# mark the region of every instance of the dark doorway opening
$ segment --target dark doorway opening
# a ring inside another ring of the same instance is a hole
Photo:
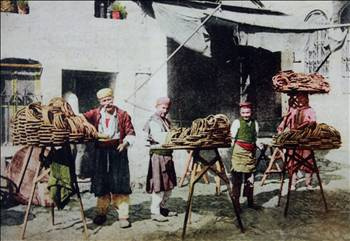
[[[194,119],[206,117],[207,115],[221,113],[227,115],[232,121],[239,117],[239,104],[243,97],[248,101],[253,103],[255,112],[254,116],[258,120],[260,127],[260,137],[268,137],[273,135],[280,120],[281,114],[281,99],[280,94],[275,92],[272,87],[272,76],[280,70],[281,62],[281,52],[271,52],[265,49],[248,46],[239,46],[228,43],[223,45],[221,39],[211,39],[213,57],[209,58],[187,48],[181,49],[168,64],[168,94],[174,101],[170,114],[175,123],[180,126],[189,126]],[[173,52],[179,45],[169,37],[168,42],[168,54]],[[214,45],[218,49],[213,49]]]
[[[111,72],[84,71],[81,70],[62,70],[62,96],[64,96],[70,92],[78,98],[78,102],[79,112],[82,113],[94,107],[98,106],[98,101],[96,97],[96,93],[99,89],[109,87],[113,89],[116,81],[117,73]]]

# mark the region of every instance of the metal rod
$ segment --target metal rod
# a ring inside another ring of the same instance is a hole
[[[318,72],[320,69],[328,59],[332,53],[336,51],[340,48],[342,47],[345,42],[347,34],[348,34],[349,30],[346,30],[346,32],[343,39],[342,40],[338,45],[339,46],[334,47],[332,51],[332,48],[330,51],[318,67],[315,72]]]
[[[151,74],[149,78],[144,81],[140,86],[136,88],[136,90],[125,99],[125,102],[130,103],[129,100],[130,98],[134,96],[134,94],[138,92],[141,88],[153,78],[163,67],[181,48],[188,42],[199,29],[211,18],[214,13],[218,11],[221,7],[222,3],[220,3],[213,11],[211,14],[206,17],[206,18],[193,32],[169,57],[168,55],[168,58]]]
[[[320,69],[328,59],[332,53],[332,51],[328,53],[328,54],[321,63],[318,67],[315,72],[318,72]]]

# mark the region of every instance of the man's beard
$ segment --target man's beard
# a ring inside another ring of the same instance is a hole
[[[113,114],[114,110],[113,105],[109,104],[108,104],[104,106],[106,111],[111,114]]]

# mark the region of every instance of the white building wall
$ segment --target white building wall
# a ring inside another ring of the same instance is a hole
[[[143,72],[152,73],[167,58],[166,38],[159,28],[155,20],[148,17],[144,17],[139,7],[131,1],[124,1],[129,14],[126,20],[99,19],[94,17],[94,1],[30,1],[30,15],[21,15],[10,13],[1,13],[1,58],[29,58],[39,61],[43,66],[43,73],[41,79],[41,88],[45,103],[54,96],[61,96],[62,69],[118,72],[115,89],[116,103],[131,114],[138,136],[142,133],[141,129],[146,120],[151,113],[134,107],[124,101],[148,74],[144,74],[136,81],[136,72]],[[310,97],[310,103],[317,113],[318,122],[323,122],[334,126],[342,133],[343,147],[339,150],[344,153],[344,157],[348,159],[349,147],[349,84],[340,75],[340,50],[330,57],[329,80],[331,87],[331,92],[327,95],[315,95]],[[332,7],[332,1],[263,1],[266,7],[296,15],[303,19],[314,9],[319,9],[325,12],[329,18],[336,15]],[[148,109],[153,110],[156,97],[167,95],[167,69],[165,65],[149,83],[130,100]],[[282,70],[291,68],[295,71],[304,72],[303,51],[306,37],[299,36],[290,40],[282,51]],[[134,147],[129,150],[132,179],[143,178],[146,174],[148,162],[147,150],[143,146],[140,137]],[[183,163],[180,159],[176,162],[178,174],[182,173]],[[179,152],[174,155],[184,160],[184,154]],[[295,57],[302,63],[293,63],[293,52]],[[265,33],[258,42],[266,41]]]
[[[145,16],[140,9],[134,2],[128,1],[123,2],[127,9],[128,13],[127,19],[123,20],[106,19],[94,17],[94,1],[30,1],[30,14],[26,15],[1,12],[1,58],[29,58],[39,61],[43,67],[41,79],[41,92],[44,104],[53,97],[62,95],[62,69],[71,70],[80,70],[110,72],[118,72],[115,90],[115,103],[121,108],[128,111],[131,115],[138,137],[142,134],[142,128],[146,120],[153,113],[136,108],[124,101],[141,82],[135,83],[136,72],[153,72],[167,59],[166,37],[160,30],[155,20]],[[156,98],[167,95],[167,70],[166,65],[136,94],[136,98],[129,99],[141,106],[153,111]],[[148,159],[147,151],[139,138],[134,147],[129,150],[132,179],[146,174]]]
[[[350,121],[350,89],[348,79],[343,78],[341,69],[342,67],[341,55],[342,50],[338,50],[331,55],[329,59],[329,72],[327,78],[331,86],[331,90],[329,94],[313,95],[310,96],[310,104],[316,112],[318,122],[328,124],[336,128],[341,134],[343,146],[338,150],[329,151],[326,156],[327,157],[350,163],[349,155],[350,147],[349,129]],[[338,23],[338,17],[339,5],[345,4],[334,1],[267,1],[265,5],[278,10],[305,19],[308,14],[314,10],[320,10],[325,13],[330,23]],[[304,72],[304,51],[308,34],[292,36],[289,40],[290,44],[283,52],[287,53],[294,52],[295,61],[291,66],[289,61],[293,62],[293,54],[289,54],[290,61],[284,59],[282,64],[282,70],[287,70],[283,68],[284,67],[290,68],[297,72]],[[286,109],[287,101],[281,101],[284,105],[282,109]],[[287,95],[282,94],[282,99],[287,100]],[[288,54],[283,55],[286,58]],[[301,61],[300,64],[296,62]]]

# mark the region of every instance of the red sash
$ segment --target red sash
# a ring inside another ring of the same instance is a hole
[[[255,145],[254,143],[250,143],[238,140],[236,140],[235,144],[239,145],[239,146],[248,151],[253,152],[255,149]]]

